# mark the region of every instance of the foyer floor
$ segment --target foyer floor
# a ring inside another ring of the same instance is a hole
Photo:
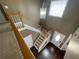
[[[66,51],[61,51],[56,47],[52,44],[50,42],[39,54],[38,52],[33,46],[31,49],[34,54],[36,58],[37,59],[63,59],[65,52]]]

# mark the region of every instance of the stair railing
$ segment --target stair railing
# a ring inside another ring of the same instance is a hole
[[[9,17],[9,16],[6,11],[0,3],[0,8],[4,16],[7,20],[8,21],[10,22],[13,30],[17,39],[19,46],[23,55],[24,59],[36,59],[32,52],[25,42],[24,41],[23,37],[22,36],[16,27],[14,23]]]
[[[16,25],[17,28],[19,29],[24,27],[24,25],[21,17],[22,17],[20,13],[20,12],[13,13],[11,12],[12,13],[8,12],[8,14],[11,19]]]

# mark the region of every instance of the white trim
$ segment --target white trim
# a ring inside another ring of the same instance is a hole
[[[37,32],[42,32],[40,30],[35,28],[28,25],[24,24],[24,28],[18,29],[20,31],[26,30],[26,29]]]

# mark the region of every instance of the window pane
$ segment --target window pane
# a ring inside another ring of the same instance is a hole
[[[62,0],[64,1],[61,0],[59,1],[51,1],[49,13],[49,16],[53,16],[62,17],[63,15],[63,13],[67,4],[67,1],[69,0]]]

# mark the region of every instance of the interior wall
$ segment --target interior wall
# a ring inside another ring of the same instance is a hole
[[[21,13],[24,17],[23,16],[23,21],[24,23],[34,27],[37,27],[39,23],[40,17],[39,18],[39,13],[40,9],[38,8],[40,7],[39,3],[40,5],[39,0],[0,0],[1,3],[8,6],[10,11],[12,12],[16,12],[20,11]]]
[[[66,35],[70,34],[71,33],[76,29],[79,24],[79,1],[78,0],[74,1],[76,0],[68,0],[68,2],[67,6],[65,10],[62,18],[61,18],[50,16],[49,15],[46,21],[46,27],[49,28],[50,28],[57,31],[62,33]]]
[[[19,4],[18,0],[0,0],[0,3],[4,5],[3,8],[6,4],[9,8],[8,10],[10,10],[12,12],[17,12],[18,10],[18,4]]]
[[[64,59],[79,59],[79,49],[78,51],[79,47],[79,27],[75,32],[72,38],[72,40],[70,40],[70,42],[68,46],[65,54]]]
[[[40,6],[39,3],[40,5],[39,0],[22,0],[20,3],[19,8],[21,12],[25,15],[27,15],[25,17],[27,18],[24,18],[24,23],[28,24],[32,26],[37,27],[40,19],[39,12],[40,14],[40,8],[39,10]],[[22,5],[21,6],[21,4],[22,4]]]
[[[6,22],[6,21],[0,9],[0,24]]]

